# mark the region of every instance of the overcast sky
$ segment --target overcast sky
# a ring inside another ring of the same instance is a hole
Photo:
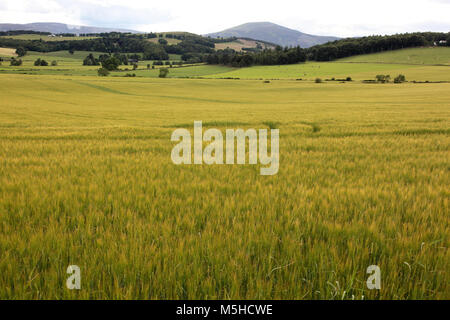
[[[268,21],[307,33],[319,35],[354,36],[420,31],[431,31],[450,32],[450,0],[378,0],[374,1],[354,0],[322,0],[318,1],[282,0],[228,0],[224,1],[204,0],[135,1],[113,0],[41,0],[37,1],[27,0],[0,0],[0,23],[59,22],[74,25],[127,28],[142,31],[186,31],[202,34],[218,31],[247,22]]]

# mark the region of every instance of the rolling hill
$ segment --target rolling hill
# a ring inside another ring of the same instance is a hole
[[[301,47],[306,48],[316,45],[340,39],[336,37],[326,36],[319,36],[307,34],[272,23],[268,22],[256,22],[252,23],[248,23],[235,27],[219,32],[207,34],[207,36],[214,38],[221,37],[226,38],[226,37],[249,38],[257,40],[265,41],[283,46],[296,46],[300,45]]]
[[[387,63],[422,65],[450,65],[450,47],[426,47],[424,48],[411,48],[363,55],[358,55],[338,60],[338,62],[351,62],[358,63],[362,62],[367,63]]]
[[[81,33],[96,33],[119,32],[124,32],[139,33],[138,31],[116,28],[109,28],[86,26],[82,26],[70,25],[61,23],[47,22],[36,22],[38,23],[20,24],[0,24],[0,31],[23,30],[31,31],[48,32],[57,34],[62,33],[80,34]]]

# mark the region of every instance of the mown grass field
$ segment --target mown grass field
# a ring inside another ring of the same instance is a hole
[[[0,76],[0,299],[217,299],[450,299],[449,229],[450,83],[412,84],[316,83],[284,80],[265,83],[259,80],[164,79],[47,75],[27,75],[7,73]],[[260,176],[259,165],[176,166],[171,161],[171,132],[178,127],[192,128],[194,120],[203,120],[204,127],[229,128],[266,128],[269,121],[280,129],[280,170],[276,176]],[[82,290],[69,291],[65,286],[67,266],[80,265]],[[366,268],[374,264],[381,267],[381,291],[368,291]]]
[[[6,48],[0,47],[0,57],[13,57],[17,56],[16,52],[16,49],[10,48]]]
[[[261,47],[269,49],[274,49],[274,46],[261,42],[253,40],[243,39],[238,39],[234,41],[220,43],[216,43],[215,48],[217,50],[223,50],[229,48],[238,51],[242,51],[243,48],[257,48],[258,44],[262,46]]]

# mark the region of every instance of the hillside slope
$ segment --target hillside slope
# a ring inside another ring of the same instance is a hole
[[[378,53],[354,56],[337,60],[341,62],[359,62],[382,63],[391,63],[423,65],[450,65],[450,47],[430,47],[428,48],[413,48],[390,51]]]
[[[238,26],[219,32],[207,34],[207,36],[214,38],[221,37],[228,37],[249,38],[257,40],[265,41],[281,45],[282,46],[296,46],[300,45],[301,47],[306,48],[316,45],[340,39],[336,37],[319,36],[307,34],[272,23],[268,22],[255,22],[253,23],[248,23]]]

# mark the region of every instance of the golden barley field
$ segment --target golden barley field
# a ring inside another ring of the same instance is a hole
[[[321,83],[284,80],[267,82],[256,80],[169,79],[47,75],[0,74],[0,299],[450,299],[449,259],[450,131],[450,83],[401,84]],[[170,157],[174,143],[169,140],[175,127],[192,129],[194,120],[202,120],[204,128],[259,128],[275,127],[280,130],[280,167],[277,176],[259,175],[260,165],[174,165]],[[81,267],[81,290],[67,290],[65,283],[69,264]],[[381,270],[381,290],[368,290],[366,268],[377,264]]]

